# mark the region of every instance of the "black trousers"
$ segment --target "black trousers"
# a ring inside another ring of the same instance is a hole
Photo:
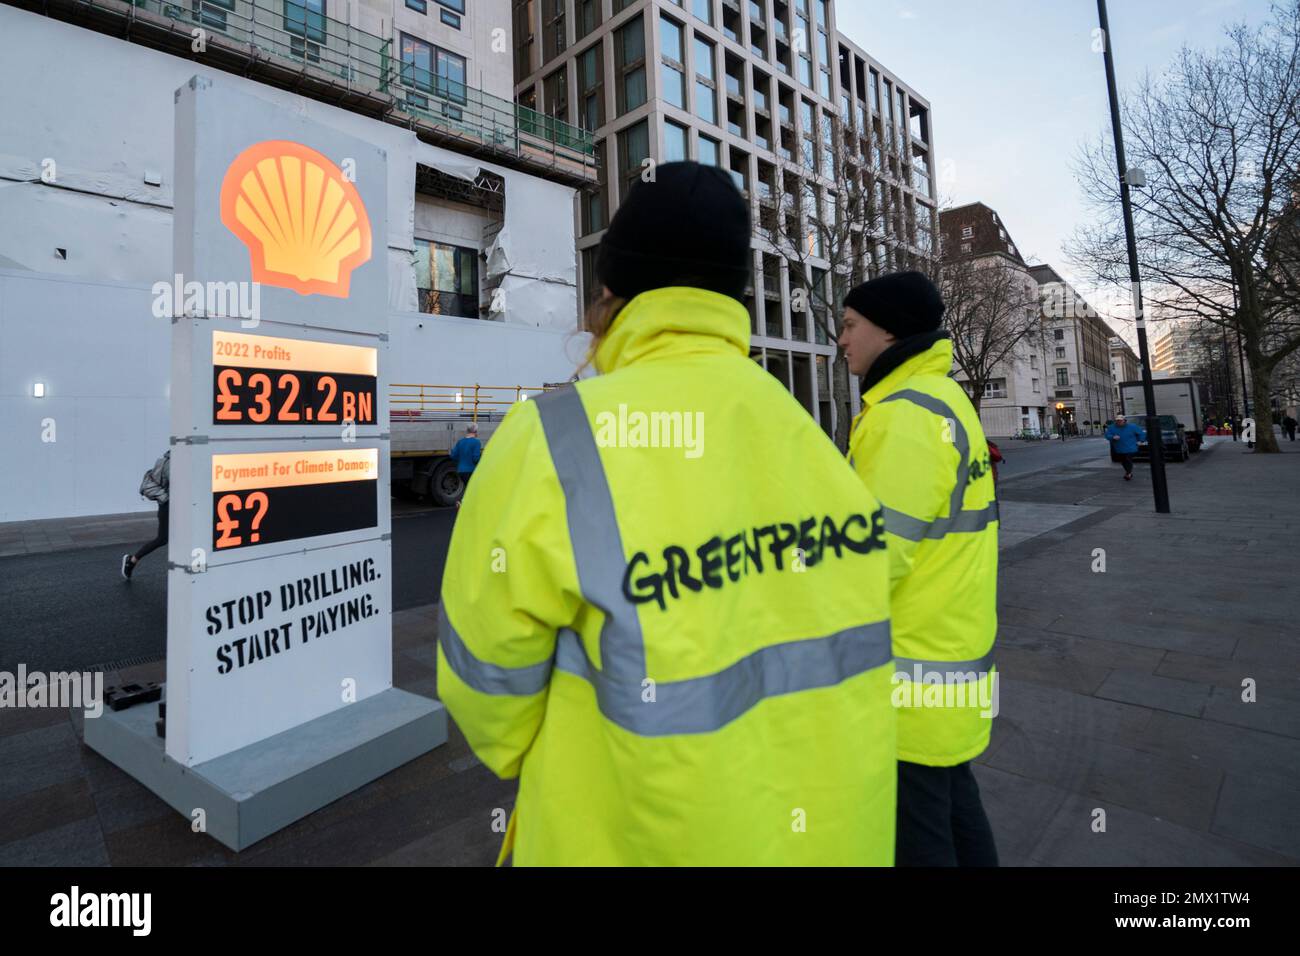
[[[900,761],[898,767],[896,866],[967,867],[990,867],[998,865],[997,851],[970,762],[948,767],[933,767]]]
[[[1123,467],[1126,474],[1131,474],[1133,470],[1133,454],[1120,453],[1116,452],[1116,459]]]
[[[143,545],[134,555],[135,561],[138,562],[144,557],[160,547],[164,546],[168,543],[169,527],[169,501],[159,502],[158,511],[158,530],[155,538]]]

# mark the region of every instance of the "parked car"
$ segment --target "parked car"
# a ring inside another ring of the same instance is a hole
[[[1165,460],[1186,461],[1191,454],[1187,433],[1182,423],[1174,415],[1158,415],[1160,425]],[[1139,442],[1135,459],[1149,459],[1150,454],[1149,442]],[[1145,427],[1145,419],[1137,419],[1137,424]]]

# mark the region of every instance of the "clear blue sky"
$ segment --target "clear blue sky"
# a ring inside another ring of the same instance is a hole
[[[951,179],[938,182],[940,200],[955,206],[979,200],[997,211],[1023,256],[1051,264],[1087,296],[1093,291],[1077,279],[1061,247],[1088,215],[1071,167],[1080,143],[1110,129],[1103,57],[1091,49],[1098,22],[1094,0],[837,0],[838,28],[931,103],[938,178],[950,160]],[[1120,95],[1147,71],[1159,75],[1183,45],[1211,48],[1220,44],[1224,25],[1244,19],[1254,26],[1269,19],[1268,0],[1109,0],[1108,7]],[[1135,342],[1132,323],[1111,322],[1116,331]]]

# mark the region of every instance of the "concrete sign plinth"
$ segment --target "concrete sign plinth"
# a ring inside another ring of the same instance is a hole
[[[163,740],[155,733],[156,704],[141,704],[119,712],[105,709],[101,716],[85,721],[85,744],[125,771],[227,848],[239,851],[445,742],[447,734],[446,712],[440,703],[393,687],[375,696],[211,760],[186,768],[165,754]]]

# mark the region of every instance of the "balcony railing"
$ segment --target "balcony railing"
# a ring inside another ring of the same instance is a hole
[[[81,0],[75,6],[134,17],[133,35],[150,25],[169,31],[190,46],[194,27],[203,28],[209,47],[232,42],[250,47],[256,61],[297,70],[308,78],[322,79],[347,89],[351,95],[371,95],[457,138],[512,153],[525,160],[554,162],[558,157],[589,170],[594,158],[594,134],[444,76],[437,76],[395,56],[394,42],[327,16],[293,0]]]
[[[590,132],[516,103],[484,93],[457,80],[433,73],[408,62],[397,63],[397,74],[393,86],[408,112],[454,131],[484,139],[493,144],[519,150],[528,145],[546,150],[553,148],[585,156],[594,155],[594,135]]]

